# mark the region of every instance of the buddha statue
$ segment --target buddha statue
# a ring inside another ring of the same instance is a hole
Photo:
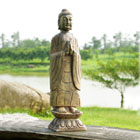
[[[51,91],[50,98],[50,103],[52,107],[53,107],[52,112],[55,117],[53,121],[49,124],[48,128],[55,131],[85,131],[86,129],[85,125],[78,119],[82,114],[82,113],[76,108],[80,106],[80,98],[78,92],[80,90],[81,72],[81,59],[79,51],[77,39],[73,36],[73,34],[69,32],[72,28],[72,15],[67,9],[63,9],[58,18],[58,25],[60,32],[52,38],[51,44],[50,55],[50,87]]]
[[[58,23],[59,29],[62,31],[56,35],[52,38],[51,44],[50,59],[50,79],[51,99],[51,105],[55,111],[63,113],[72,112],[70,113],[79,112],[79,111],[75,108],[80,106],[80,98],[78,92],[80,90],[81,70],[81,57],[80,57],[78,45],[77,40],[73,35],[73,34],[69,32],[72,28],[72,15],[68,10],[64,9],[63,9],[61,13],[59,14]]]

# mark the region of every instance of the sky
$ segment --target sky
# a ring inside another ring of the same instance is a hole
[[[58,19],[58,15],[62,9],[68,9],[73,15],[73,27],[72,31],[71,31],[78,40],[80,48],[86,43],[90,42],[93,36],[100,38],[104,33],[108,35],[110,40],[115,33],[121,32],[127,34],[133,35],[136,31],[140,31],[140,0],[0,0],[0,34],[4,33],[9,40],[11,35],[15,32],[20,31],[20,38],[23,39],[38,37],[41,39],[46,39],[50,41],[53,36],[59,32],[57,23]]]

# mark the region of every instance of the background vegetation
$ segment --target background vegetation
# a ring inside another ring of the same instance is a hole
[[[131,38],[129,35],[125,36],[120,32],[114,35],[110,41],[105,33],[99,40],[93,36],[91,42],[85,44],[80,50],[82,61],[82,70],[83,74],[96,81],[109,88],[118,90],[121,96],[121,106],[123,109],[124,99],[124,95],[125,89],[129,86],[134,86],[138,85],[139,81],[139,52],[140,36],[140,32],[136,32]],[[1,33],[0,40],[1,38],[0,59],[0,73],[7,73],[19,75],[49,75],[49,60],[50,42],[44,39],[40,40],[39,38],[20,40],[20,35],[18,31],[11,36],[11,40],[6,39],[5,35]]]
[[[0,49],[0,63],[13,64],[41,63],[49,62],[49,56],[50,42],[46,40],[45,39],[41,40],[38,38],[30,39],[20,40],[20,36],[18,31],[12,35],[11,36],[11,40],[6,39],[5,35],[2,33],[0,37],[1,48]],[[100,55],[105,56],[107,60],[108,59],[112,59],[115,55],[116,57],[116,53],[122,53],[121,57],[128,57],[126,58],[138,57],[139,46],[140,42],[140,32],[136,32],[132,38],[128,36],[123,37],[122,32],[118,33],[113,36],[113,40],[108,40],[107,35],[105,34],[99,39],[95,38],[97,37],[92,37],[92,38],[91,42],[85,44],[81,50],[80,49],[81,56],[83,60],[94,59],[101,59]]]

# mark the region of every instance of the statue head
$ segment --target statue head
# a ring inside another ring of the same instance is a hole
[[[60,30],[64,31],[68,31],[72,29],[72,15],[67,9],[63,9],[59,15],[58,20],[58,26]]]

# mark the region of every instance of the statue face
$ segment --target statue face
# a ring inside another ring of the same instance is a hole
[[[68,31],[72,29],[72,16],[70,15],[64,15],[62,16],[61,17],[59,23],[59,29],[63,31]]]

